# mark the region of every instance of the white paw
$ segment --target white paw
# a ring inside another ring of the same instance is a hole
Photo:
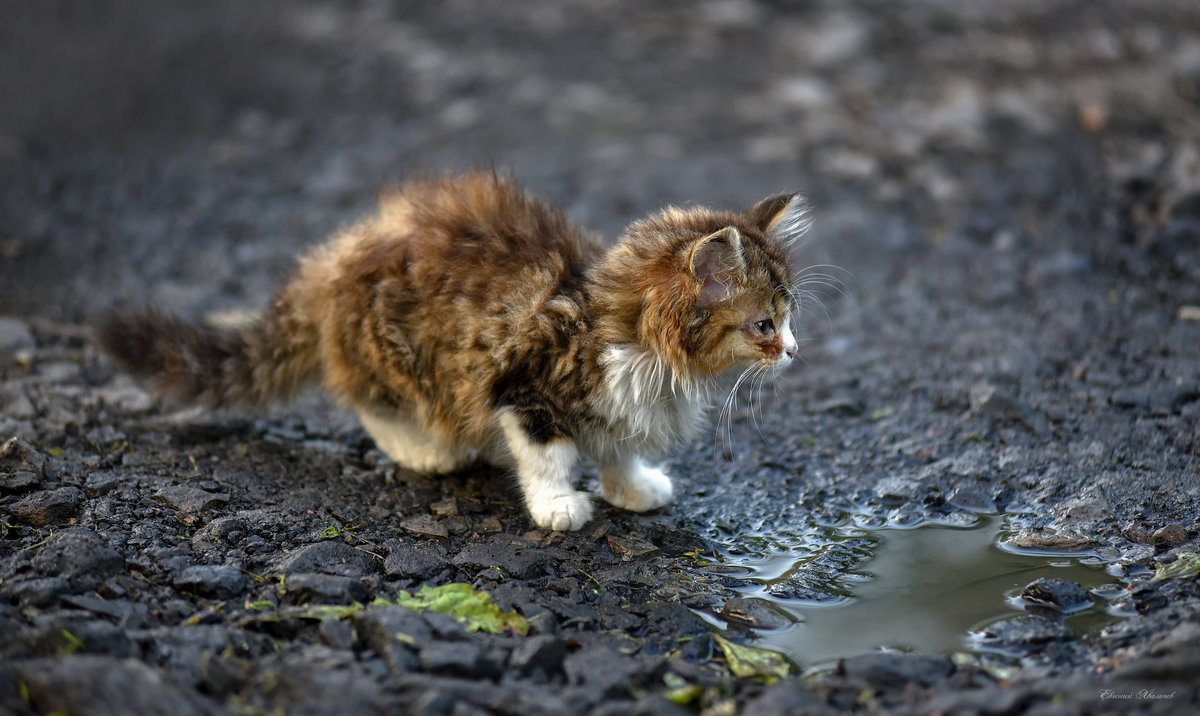
[[[649,511],[667,505],[672,501],[673,491],[671,479],[661,470],[638,464],[633,473],[621,479],[604,480],[602,485],[605,499],[612,505],[637,512]]]
[[[570,531],[579,529],[591,519],[594,510],[589,493],[576,491],[547,497],[527,497],[527,503],[534,522],[539,528],[563,531]]]

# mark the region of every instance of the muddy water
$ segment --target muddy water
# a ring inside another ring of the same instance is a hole
[[[1068,554],[1024,553],[999,545],[1004,535],[1005,519],[982,515],[971,527],[958,527],[930,524],[905,528],[889,527],[866,529],[851,525],[829,529],[823,536],[814,534],[786,554],[752,557],[731,557],[722,570],[738,574],[755,586],[744,589],[746,598],[767,600],[770,605],[795,621],[787,627],[754,630],[762,636],[754,644],[783,652],[805,667],[842,657],[884,649],[949,653],[975,649],[970,634],[992,621],[1018,615],[1025,606],[1019,596],[1024,586],[1040,577],[1059,577],[1075,581],[1090,591],[1092,606],[1069,615],[1068,622],[1078,633],[1090,632],[1117,618],[1106,613],[1107,602],[1119,589],[1096,556],[1083,553]],[[827,553],[838,551],[864,556],[806,597],[787,589]]]

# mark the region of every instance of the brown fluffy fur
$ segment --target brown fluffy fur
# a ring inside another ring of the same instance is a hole
[[[523,192],[514,182],[481,172],[438,180],[415,180],[382,198],[380,211],[308,254],[261,324],[241,331],[210,330],[153,311],[105,316],[98,328],[98,341],[124,371],[154,382],[161,393],[188,403],[245,408],[285,400],[318,378],[338,399],[355,408],[386,451],[416,469],[451,470],[473,454],[516,466],[536,521],[546,527],[578,528],[591,509],[575,499],[568,508],[537,509],[537,500],[567,499],[561,485],[559,462],[573,464],[575,444],[589,450],[605,467],[606,497],[623,506],[645,510],[669,499],[670,481],[653,496],[643,495],[622,442],[641,429],[636,452],[657,452],[686,437],[695,420],[681,402],[679,429],[656,435],[645,425],[658,403],[639,406],[646,416],[623,419],[620,406],[668,386],[701,415],[712,379],[731,368],[785,364],[796,348],[787,330],[793,275],[785,246],[807,227],[806,209],[798,195],[773,196],[744,213],[672,208],[631,225],[620,242],[608,251],[595,236],[571,223],[560,210]],[[388,434],[400,424],[420,446],[388,448]]]

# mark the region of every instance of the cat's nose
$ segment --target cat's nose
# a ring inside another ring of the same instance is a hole
[[[785,348],[785,352],[788,358],[790,359],[794,358],[797,352],[797,346],[792,345]]]

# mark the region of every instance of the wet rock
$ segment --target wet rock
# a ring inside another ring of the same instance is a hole
[[[995,622],[985,627],[979,634],[980,643],[985,646],[994,648],[1015,649],[1019,651],[1030,650],[1051,642],[1068,640],[1074,637],[1074,631],[1064,623],[1037,615],[1024,615]]]
[[[345,619],[323,619],[318,626],[318,632],[320,636],[321,642],[335,649],[342,649],[347,650],[353,648],[356,640],[356,636],[353,626]]]
[[[375,572],[378,568],[375,557],[355,549],[341,541],[325,540],[292,550],[276,560],[271,570],[271,574],[321,573],[347,577],[358,578]]]
[[[9,506],[14,521],[20,522],[35,527],[65,523],[77,516],[85,497],[82,491],[75,487],[64,487],[53,490],[35,493]]]
[[[781,714],[833,715],[841,712],[824,704],[814,691],[799,681],[788,680],[771,685],[762,693],[748,702],[741,711],[742,716],[777,716]]]
[[[26,441],[14,437],[7,440],[0,449],[0,496],[27,491],[37,486],[44,476],[45,458],[40,452]]]
[[[961,483],[954,487],[947,500],[950,505],[973,512],[992,513],[997,512],[997,507],[993,499],[981,489],[972,485]]]
[[[1130,522],[1121,528],[1121,535],[1130,541],[1139,544],[1150,544],[1152,540],[1150,532],[1141,524]]]
[[[970,401],[970,415],[1001,423],[1013,423],[1018,424],[1028,429],[1033,429],[1033,420],[1031,410],[1013,395],[990,385],[979,385],[971,390]]]
[[[369,590],[361,579],[317,573],[301,573],[297,574],[287,574],[284,583],[284,600],[291,603],[348,604],[354,602],[365,602],[369,597]]]
[[[415,669],[419,661],[413,650],[420,645],[429,643],[433,636],[430,627],[420,614],[406,607],[396,606],[373,607],[353,617],[353,624],[361,640],[381,657],[392,672],[406,672]]]
[[[15,663],[12,667],[28,691],[30,704],[40,713],[85,713],[100,716],[120,716],[133,713],[146,716],[215,716],[226,712],[193,690],[181,688],[163,672],[137,660],[95,655],[69,655],[50,659],[37,659]]]
[[[1122,408],[1147,410],[1161,414],[1169,414],[1177,411],[1182,407],[1200,398],[1200,387],[1193,385],[1179,385],[1157,386],[1152,385],[1116,391],[1111,395],[1111,403]]]
[[[248,577],[237,568],[230,565],[196,565],[185,568],[174,581],[176,588],[207,597],[222,599],[229,599],[242,593],[248,586]]]
[[[422,580],[433,576],[447,567],[446,548],[440,544],[428,541],[413,543],[394,541],[389,543],[390,551],[384,563],[384,574],[390,578],[409,578]]]
[[[790,617],[766,600],[754,598],[736,598],[726,601],[718,615],[727,621],[758,629],[776,629],[788,626],[794,622],[794,618]]]
[[[437,502],[431,503],[430,508],[434,516],[440,519],[459,515],[458,503],[456,497],[452,496],[443,500]]]
[[[235,693],[240,690],[247,680],[249,672],[249,668],[244,661],[230,658],[226,658],[212,651],[206,651],[202,654],[199,669],[199,680],[207,693],[216,697],[224,697]]]
[[[95,588],[105,579],[123,570],[126,561],[105,539],[90,529],[75,527],[55,534],[34,556],[32,563],[34,570],[41,574],[58,576],[77,588]]]
[[[865,406],[862,401],[852,396],[835,396],[819,402],[812,406],[812,412],[827,413],[842,417],[855,417],[861,415],[865,410]]]
[[[146,605],[125,599],[106,599],[90,595],[69,595],[62,597],[63,603],[77,608],[85,610],[114,619],[123,626],[136,626],[135,622],[141,622],[148,612]]]
[[[231,497],[227,494],[218,494],[182,485],[175,485],[164,488],[156,493],[155,498],[186,514],[195,514],[228,502]]]
[[[588,647],[569,655],[564,662],[564,670],[570,684],[581,684],[597,690],[607,698],[619,697],[625,695],[636,677],[647,679],[651,677],[643,661],[624,655],[602,646]]]
[[[1150,537],[1151,544],[1177,544],[1187,541],[1189,536],[1186,528],[1179,524],[1170,524],[1156,530]]]
[[[513,538],[506,535],[496,535],[488,543],[467,545],[452,561],[455,566],[465,571],[474,572],[485,569],[499,569],[502,574],[521,579],[527,579],[545,574],[546,568],[550,558],[546,551],[518,538]]]
[[[549,635],[533,635],[525,638],[511,654],[508,665],[522,675],[532,675],[536,670],[547,676],[552,676],[561,669],[567,650],[566,641],[560,637]]]
[[[956,668],[950,658],[900,653],[873,653],[840,660],[838,664],[837,673],[844,677],[867,683],[877,689],[902,689],[908,684],[915,684],[925,687],[933,686],[949,678]]]
[[[421,514],[406,519],[401,522],[401,527],[419,536],[445,540],[449,538],[449,532],[446,526],[428,514]]]
[[[660,548],[665,556],[679,556],[690,553],[697,554],[711,552],[711,546],[702,538],[690,531],[656,523],[648,526],[647,531],[647,536],[654,544]]]
[[[469,637],[466,629],[451,615],[426,610],[422,615],[432,631],[435,638],[443,640],[465,640]]]
[[[35,653],[45,656],[53,656],[79,652],[83,653],[106,654],[118,657],[127,657],[133,653],[133,644],[123,629],[107,621],[95,620],[81,620],[69,617],[62,619],[56,616],[38,630],[31,639],[31,647]]]
[[[1098,546],[1097,541],[1084,535],[1067,530],[1057,530],[1045,528],[1022,528],[1010,536],[1003,542],[1014,547],[1029,549],[1043,549],[1066,552],[1083,550]]]
[[[1091,600],[1088,593],[1081,585],[1076,582],[1059,577],[1042,577],[1028,584],[1022,591],[1020,596],[1027,601],[1040,606],[1050,608],[1060,612],[1074,612],[1091,605]]]
[[[636,559],[660,554],[660,549],[651,543],[636,536],[622,536],[608,535],[607,540],[610,547],[615,554]]]
[[[438,675],[482,678],[492,675],[483,672],[487,671],[482,649],[480,645],[470,642],[436,641],[421,648],[418,657],[422,670]]]
[[[4,584],[3,591],[7,598],[21,606],[47,607],[58,603],[61,597],[71,591],[67,581],[57,577],[40,577],[16,581],[9,580]]]

